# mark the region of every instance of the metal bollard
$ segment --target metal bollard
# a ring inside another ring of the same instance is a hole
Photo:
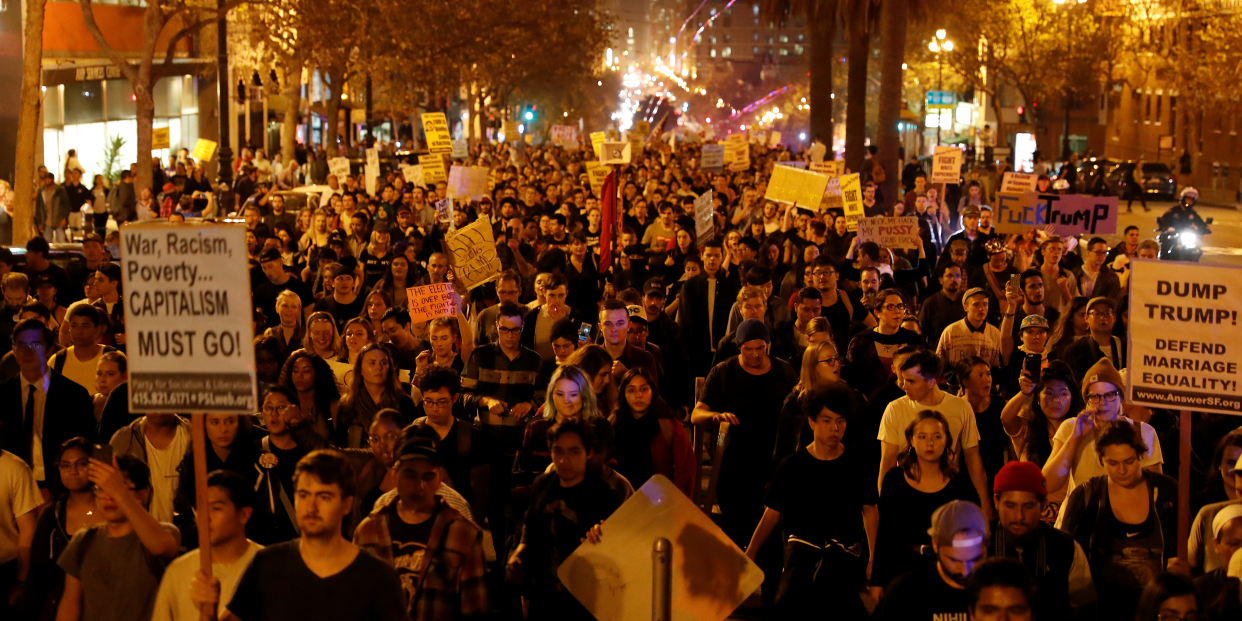
[[[653,547],[653,570],[652,617],[653,621],[671,621],[671,572],[672,551],[671,542],[666,538],[661,537],[656,540]]]

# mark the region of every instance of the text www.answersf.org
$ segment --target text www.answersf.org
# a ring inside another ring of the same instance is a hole
[[[1228,410],[1242,414],[1242,400],[1226,398],[1216,395],[1201,395],[1193,393],[1135,387],[1134,392],[1135,399],[1139,401],[1157,402],[1172,406],[1201,407]]]

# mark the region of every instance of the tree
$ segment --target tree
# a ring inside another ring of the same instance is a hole
[[[879,188],[884,201],[892,204],[898,197],[898,182],[901,170],[899,154],[900,140],[897,124],[901,120],[903,63],[908,25],[911,13],[911,4],[915,0],[884,0],[880,13],[879,30],[882,42],[880,95],[878,105],[877,156],[886,173],[886,180]]]
[[[39,125],[41,120],[42,96],[41,86],[43,30],[46,0],[25,0],[26,11],[23,38],[23,74],[21,86],[21,102],[15,158],[15,175],[13,193],[13,245],[24,245],[33,233],[35,205],[35,167],[37,136],[42,129]]]
[[[843,6],[848,35],[848,46],[847,57],[848,61],[845,150],[845,166],[852,171],[860,171],[864,163],[865,155],[868,66],[869,57],[871,53],[871,31],[874,24],[871,11],[872,5],[870,0],[847,0]]]
[[[810,75],[809,102],[811,106],[810,127],[810,137],[831,144],[833,132],[833,79],[834,55],[833,51],[838,15],[838,0],[766,0],[761,8],[768,21],[784,21],[793,16],[802,16],[806,21],[808,69]]]

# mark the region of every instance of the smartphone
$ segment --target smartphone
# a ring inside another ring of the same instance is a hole
[[[591,324],[583,323],[579,329],[578,340],[580,344],[588,342],[590,337],[591,329]]]
[[[1008,286],[1010,289],[1017,290],[1019,289],[1020,275],[1015,273],[1009,278]]]
[[[1039,354],[1031,354],[1027,353],[1025,357],[1023,367],[1029,374],[1032,382],[1038,383],[1040,379],[1042,362],[1042,356]]]
[[[94,444],[92,451],[91,458],[109,465],[112,464],[113,451],[109,444]]]

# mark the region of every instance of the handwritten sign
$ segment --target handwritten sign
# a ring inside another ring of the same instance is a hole
[[[632,143],[628,142],[604,142],[601,147],[600,163],[606,165],[618,165],[631,163]]]
[[[602,144],[608,139],[606,133],[601,131],[602,132],[591,132],[590,137],[592,147],[597,159],[600,157]]]
[[[555,145],[568,150],[577,148],[577,128],[571,125],[554,125],[551,129],[551,142]]]
[[[864,215],[863,200],[859,175],[856,173],[839,177],[839,183],[843,206],[848,225],[848,230],[857,230],[857,223]]]
[[[515,120],[506,120],[503,122],[502,131],[506,142],[520,142],[520,132],[518,128],[518,122]]]
[[[411,322],[418,323],[445,316],[455,316],[459,310],[458,300],[451,282],[447,282],[409,288],[406,290]]]
[[[435,209],[438,222],[447,224],[452,222],[452,217],[453,207],[451,198],[445,198],[437,201],[433,204]],[[451,193],[452,187],[450,185],[447,191]]]
[[[1242,393],[1238,379],[1242,355],[1238,311],[1242,304],[1242,268],[1168,261],[1135,260],[1131,265],[1129,376],[1127,384],[1128,402],[1153,407],[1237,415],[1242,415]]]
[[[828,161],[810,162],[809,167],[810,170],[832,177],[837,177],[844,174],[845,165],[844,160],[832,160]]]
[[[914,216],[902,217],[877,217],[863,218],[858,221],[857,234],[860,243],[867,241],[873,241],[885,248],[900,248],[917,249],[921,244],[919,233],[918,218]]]
[[[170,148],[170,130],[167,126],[162,128],[153,128],[152,133],[152,149],[165,149]]]
[[[454,159],[465,159],[469,157],[468,141],[464,139],[452,140],[452,148],[451,157]]]
[[[500,277],[501,265],[497,252],[492,228],[486,219],[478,219],[469,225],[449,234],[445,241],[448,251],[448,260],[453,269],[454,276],[469,290]]]
[[[336,157],[328,160],[329,170],[330,175],[335,175],[339,183],[344,184],[351,171],[349,159],[344,157]],[[409,181],[408,176],[406,181]]]
[[[450,170],[448,186],[454,189],[457,197],[467,197],[471,200],[477,201],[487,194],[486,187],[489,170],[487,167],[470,167],[455,165]]]
[[[749,135],[749,143],[754,144],[762,145],[766,146],[767,142],[767,132],[761,131],[752,131]]]
[[[1035,192],[1037,188],[1038,175],[1030,173],[1004,172],[1002,180],[1001,192],[1014,193]]]
[[[597,198],[601,197],[602,187],[610,171],[608,167],[593,161],[588,161],[586,164],[586,170],[593,195]]]
[[[1054,233],[1061,236],[1090,235],[1109,235],[1117,233],[1118,198],[1075,195],[1042,194],[1034,192],[1016,193],[999,192],[994,207],[996,231],[1003,233],[1023,233],[1032,228],[1042,229],[1050,225]]]
[[[797,204],[811,210],[818,210],[828,182],[828,177],[818,173],[800,170],[789,166],[774,166],[765,195],[766,199],[786,204]]]
[[[366,165],[375,167],[376,171],[380,168],[379,152],[378,148],[371,148],[366,150]]]
[[[697,244],[701,245],[714,237],[714,213],[712,207],[712,190],[709,190],[703,194],[697,197],[694,202],[694,206]]]
[[[962,151],[955,147],[936,147],[933,159],[933,168],[930,183],[937,183],[956,184],[960,182],[961,167],[964,159]]]
[[[718,173],[724,171],[725,161],[725,145],[717,144],[705,144],[702,148],[700,166],[701,171],[707,173]]]
[[[210,140],[199,138],[191,155],[195,160],[203,161],[210,160],[214,155],[218,144]]]
[[[452,139],[447,120],[443,112],[422,113],[421,118],[429,152],[433,154],[451,154],[453,150]]]
[[[375,197],[378,193],[378,179],[380,172],[379,166],[368,163],[364,166],[365,186],[367,194]]]
[[[428,155],[426,156],[419,156],[419,162],[422,168],[423,179],[426,184],[434,184],[442,182],[447,182],[447,173],[442,155]]]
[[[406,182],[418,187],[426,188],[426,184],[424,178],[421,165],[416,165],[402,164],[401,169],[402,175]]]
[[[725,144],[724,164],[728,166],[731,171],[738,171],[750,169],[750,158],[749,145],[745,134],[740,133],[730,134]]]
[[[768,141],[768,145],[770,148],[774,148],[780,144],[782,136],[781,132],[777,131],[772,131],[769,137]]]

